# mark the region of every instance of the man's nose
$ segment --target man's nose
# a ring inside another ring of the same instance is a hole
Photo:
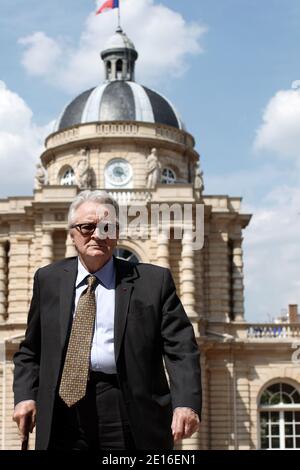
[[[95,238],[99,239],[103,239],[103,236],[101,236],[100,229],[98,225],[97,225],[94,232],[93,231],[92,237]]]

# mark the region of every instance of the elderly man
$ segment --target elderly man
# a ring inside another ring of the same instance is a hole
[[[15,407],[13,419],[17,422],[23,440],[36,425],[36,449],[120,450],[125,449],[172,449],[174,441],[191,436],[198,428],[201,409],[201,395],[199,355],[192,327],[177,296],[171,274],[167,269],[147,264],[133,264],[116,258],[112,255],[117,242],[118,226],[117,222],[118,210],[116,202],[104,191],[84,191],[78,195],[70,206],[69,217],[70,233],[79,255],[53,263],[38,270],[35,274],[33,292],[25,338],[14,358],[15,367],[14,382]],[[170,389],[164,370],[163,357],[170,379]]]

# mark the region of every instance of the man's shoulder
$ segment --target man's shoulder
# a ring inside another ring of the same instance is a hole
[[[66,269],[77,266],[78,258],[77,256],[72,256],[74,257],[65,258],[51,263],[38,269],[37,271],[39,275],[47,275],[51,273],[59,271],[63,269]]]

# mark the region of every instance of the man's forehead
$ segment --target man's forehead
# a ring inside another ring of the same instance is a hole
[[[102,218],[109,219],[116,218],[116,212],[115,207],[111,204],[98,203],[91,201],[87,201],[79,206],[77,210],[77,214],[75,215],[82,217],[89,216],[94,217],[98,219],[104,219]]]

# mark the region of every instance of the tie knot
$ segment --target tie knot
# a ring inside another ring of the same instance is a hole
[[[87,278],[87,283],[89,288],[93,287],[95,284],[97,280],[96,276],[92,275],[89,275]]]

